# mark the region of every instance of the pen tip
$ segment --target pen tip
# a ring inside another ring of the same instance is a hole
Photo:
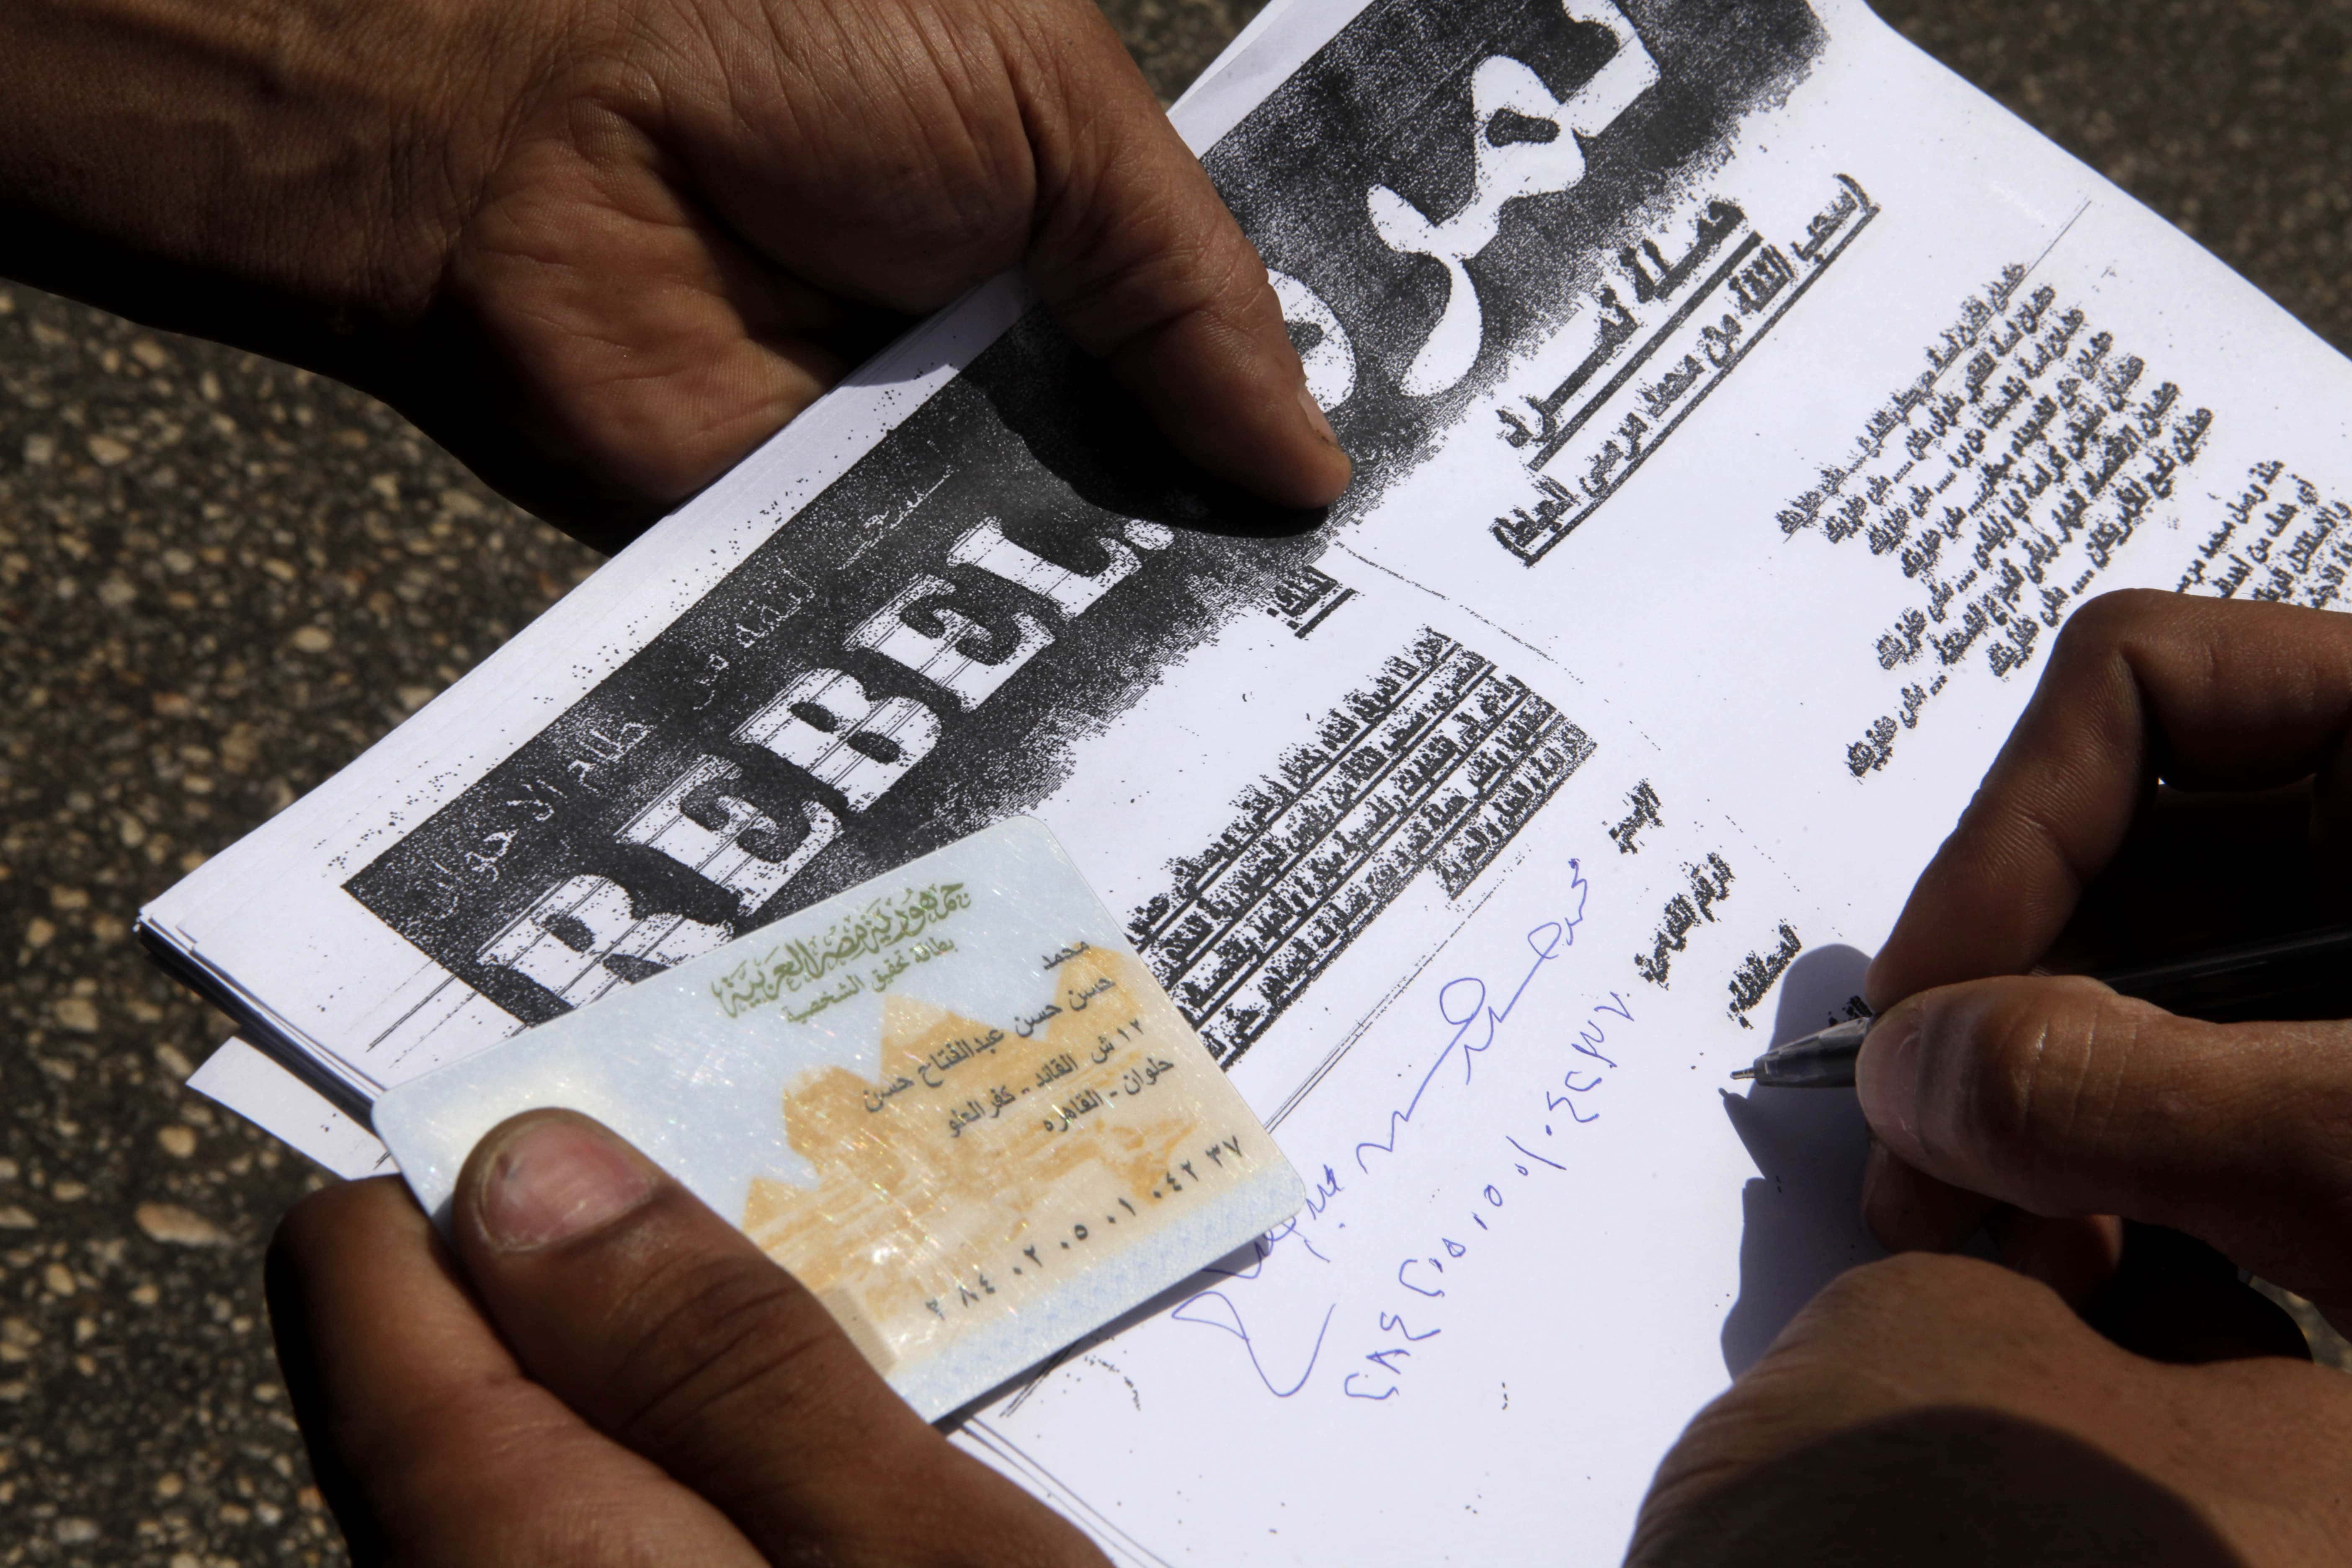
[[[1735,1070],[1729,1076],[1735,1079],[1750,1079],[1756,1078],[1756,1068],[1751,1068]]]

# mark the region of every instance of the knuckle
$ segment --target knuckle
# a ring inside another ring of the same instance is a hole
[[[1156,319],[1197,305],[1201,299],[1192,254],[1199,240],[1183,237],[1163,245],[1160,223],[1149,221],[1135,208],[1088,193],[1057,205],[1039,237],[1038,258],[1065,311],[1097,333],[1130,332],[1140,319]]]
[[[1246,243],[1224,244],[1225,236],[1171,236],[1151,249],[1135,249],[1106,235],[1086,276],[1062,296],[1062,309],[1075,338],[1101,354],[1150,338],[1187,320],[1206,321],[1231,336],[1244,336],[1251,325],[1249,306],[1272,298],[1263,264]],[[1269,319],[1278,324],[1278,310]]]
[[[2352,1046],[2352,1020],[2226,1026],[2242,1042],[2241,1048],[2269,1063],[2260,1100],[2262,1119],[2274,1129],[2281,1179],[2290,1190],[2335,1195],[2330,1205],[2342,1222],[2352,1221],[2352,1073],[2342,1067]]]
[[[1976,1259],[1944,1254],[1914,1251],[1900,1253],[1850,1269],[1834,1279],[1817,1299],[1825,1314],[1838,1320],[1853,1315],[1874,1319],[1891,1308],[1930,1303],[1948,1299],[1956,1288],[1971,1283],[1984,1266]]]
[[[1908,1251],[1853,1268],[1831,1283],[1807,1310],[1808,1340],[1817,1355],[1827,1358],[1826,1374],[1843,1378],[1849,1365],[1871,1364],[1893,1371],[1916,1362],[1922,1339],[1934,1339],[1952,1348],[2021,1332],[2037,1332],[2072,1317],[2071,1310],[2047,1286],[1995,1263],[1960,1255]]]
[[[1929,1147],[1958,1169],[2026,1173],[2044,1163],[2051,1151],[2069,1145],[2111,1110],[2110,1088],[2117,1058],[2127,1058],[2135,1019],[2105,987],[2085,980],[2060,979],[2002,986],[1990,1001],[1941,1020],[1961,1037],[1927,1041],[1928,1061],[1949,1064],[1950,1079],[1931,1101],[1941,1113],[1921,1119]]]
[[[2133,642],[2151,626],[2159,625],[2179,609],[2179,595],[2152,589],[2123,589],[2105,592],[2084,603],[2064,621],[2055,647],[2074,658],[2103,658]]]
[[[835,1352],[844,1342],[824,1309],[782,1270],[756,1257],[709,1258],[670,1268],[657,1304],[631,1335],[614,1380],[620,1405],[615,1434],[630,1444],[666,1449],[689,1429],[708,1424],[726,1426],[728,1412],[749,1405],[760,1410],[761,1421],[787,1424],[822,1410],[839,1392]]]
[[[274,1231],[268,1251],[272,1267],[304,1275],[325,1264],[350,1244],[388,1199],[403,1201],[396,1176],[339,1183],[306,1195],[285,1213]]]
[[[1952,1131],[1979,1155],[2006,1168],[2032,1157],[2038,1121],[2048,1115],[2053,1102],[2065,1099],[2069,1064],[2062,1051],[2053,1055],[2049,1019],[2037,1008],[2011,1005],[1998,1009],[1978,1031],[1969,1080],[1951,1104],[1956,1113]]]

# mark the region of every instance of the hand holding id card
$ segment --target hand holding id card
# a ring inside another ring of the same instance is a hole
[[[1045,828],[1017,817],[384,1095],[373,1122],[421,1202],[445,1225],[457,1172],[481,1135],[520,1110],[564,1106],[608,1124],[741,1228],[817,1296],[893,1386],[929,1420],[957,1408],[1286,1219],[1305,1202],[1300,1181]]]

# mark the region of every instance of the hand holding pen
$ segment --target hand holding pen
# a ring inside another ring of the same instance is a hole
[[[2323,1301],[2352,1302],[2352,1248],[2336,1237],[2326,1204],[2293,1205],[2312,1231],[2271,1210],[2281,1186],[2327,1173],[2341,1100],[2352,1095],[2352,1027],[2337,1023],[2352,1004],[2352,929],[2333,876],[2352,837],[2352,789],[2340,757],[2352,688],[2341,616],[2126,594],[2088,606],[2068,627],[2036,696],[1959,825],[1925,872],[1869,974],[1867,1001],[1883,1010],[1775,1047],[1738,1075],[1767,1087],[1857,1086],[1874,1133],[1864,1213],[1890,1247],[1949,1250],[1990,1222],[2011,1262],[2086,1300],[2117,1267],[2123,1216],[2190,1232],[2259,1274]]]
[[[2147,964],[2092,976],[2119,995],[2149,1003],[2183,1017],[2216,1022],[2324,1016],[2352,984],[2352,925],[2340,925],[2245,942],[2165,963]],[[1766,1088],[1849,1088],[1855,1084],[1855,1064],[1877,1017],[1866,1012],[1774,1047],[1730,1077]]]
[[[1864,1214],[1895,1258],[1846,1271],[1789,1324],[1762,1360],[1692,1424],[1653,1484],[1628,1561],[1661,1564],[1841,1561],[1862,1540],[1874,1561],[2031,1563],[2125,1561],[2250,1567],[2352,1560],[2352,1513],[2337,1457],[2352,1437],[2352,1378],[2306,1364],[2295,1325],[2241,1282],[2240,1268],[2352,1317],[2352,985],[2338,931],[2281,946],[2279,937],[2344,921],[2345,847],[2352,834],[2352,615],[2129,592],[2085,605],[2053,646],[2037,693],[1964,816],[1924,874],[1870,971],[1864,1000],[1878,1015],[1760,1067],[1771,1076],[1852,1072],[1873,1136]],[[2006,1268],[1950,1253],[1988,1236]],[[2180,1012],[2122,994],[2165,984]],[[2293,993],[2249,996],[2241,983],[2256,974]]]
[[[2070,623],[2036,695],[1955,831],[1928,866],[1870,971],[1865,998],[1884,1015],[1857,1060],[1857,1087],[1877,1142],[1865,1191],[1865,1215],[1890,1247],[1952,1248],[1990,1216],[2003,1222],[2017,1257],[2081,1298],[2104,1279],[2119,1247],[2116,1215],[2188,1232],[2254,1273],[2324,1304],[2352,1304],[2352,1026],[2336,1021],[2207,1023],[2080,979],[2029,976],[2083,918],[2157,811],[2158,781],[2177,793],[2193,826],[2104,910],[2114,967],[2137,968],[2161,933],[2200,948],[2255,939],[2343,910],[2327,905],[2352,820],[2345,768],[2352,698],[2352,622],[2342,616],[2136,593],[2095,603]],[[2257,790],[2290,813],[2289,833],[2228,847],[2254,852],[2234,868],[2202,842],[2238,832]],[[2222,792],[2244,808],[2203,811],[2198,799]],[[2308,1018],[2310,1005],[2281,1005],[2271,1018]]]

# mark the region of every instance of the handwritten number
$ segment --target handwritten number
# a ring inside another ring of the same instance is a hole
[[[1442,1288],[1431,1289],[1414,1284],[1405,1277],[1406,1270],[1423,1262],[1434,1263],[1434,1259],[1410,1258],[1400,1264],[1397,1273],[1398,1283],[1403,1288],[1430,1299],[1441,1299],[1446,1293]]]
[[[1360,1142],[1353,1150],[1360,1170],[1368,1172],[1367,1151],[1376,1150],[1393,1155],[1400,1130],[1412,1120],[1428,1089],[1450,1056],[1458,1048],[1464,1052],[1464,1083],[1471,1082],[1474,1055],[1492,1047],[1500,1026],[1507,1020],[1545,964],[1559,957],[1562,949],[1572,946],[1590,889],[1577,861],[1570,861],[1570,873],[1578,897],[1576,910],[1561,921],[1543,922],[1526,932],[1526,942],[1536,957],[1506,1004],[1499,1010],[1488,1005],[1486,985],[1476,977],[1456,977],[1439,989],[1438,1005],[1441,1016],[1455,1031],[1402,1109],[1390,1111],[1386,1139]],[[1483,1017],[1486,1026],[1484,1038],[1477,1045],[1467,1045],[1467,1036]]]
[[[1430,1330],[1419,1334],[1412,1332],[1400,1315],[1382,1312],[1379,1314],[1380,1328],[1383,1333],[1392,1332],[1400,1335],[1409,1342],[1417,1342],[1442,1333],[1443,1330]]]
[[[1556,1170],[1564,1172],[1566,1166],[1528,1149],[1515,1138],[1507,1135],[1506,1140],[1520,1153],[1529,1159]]]

